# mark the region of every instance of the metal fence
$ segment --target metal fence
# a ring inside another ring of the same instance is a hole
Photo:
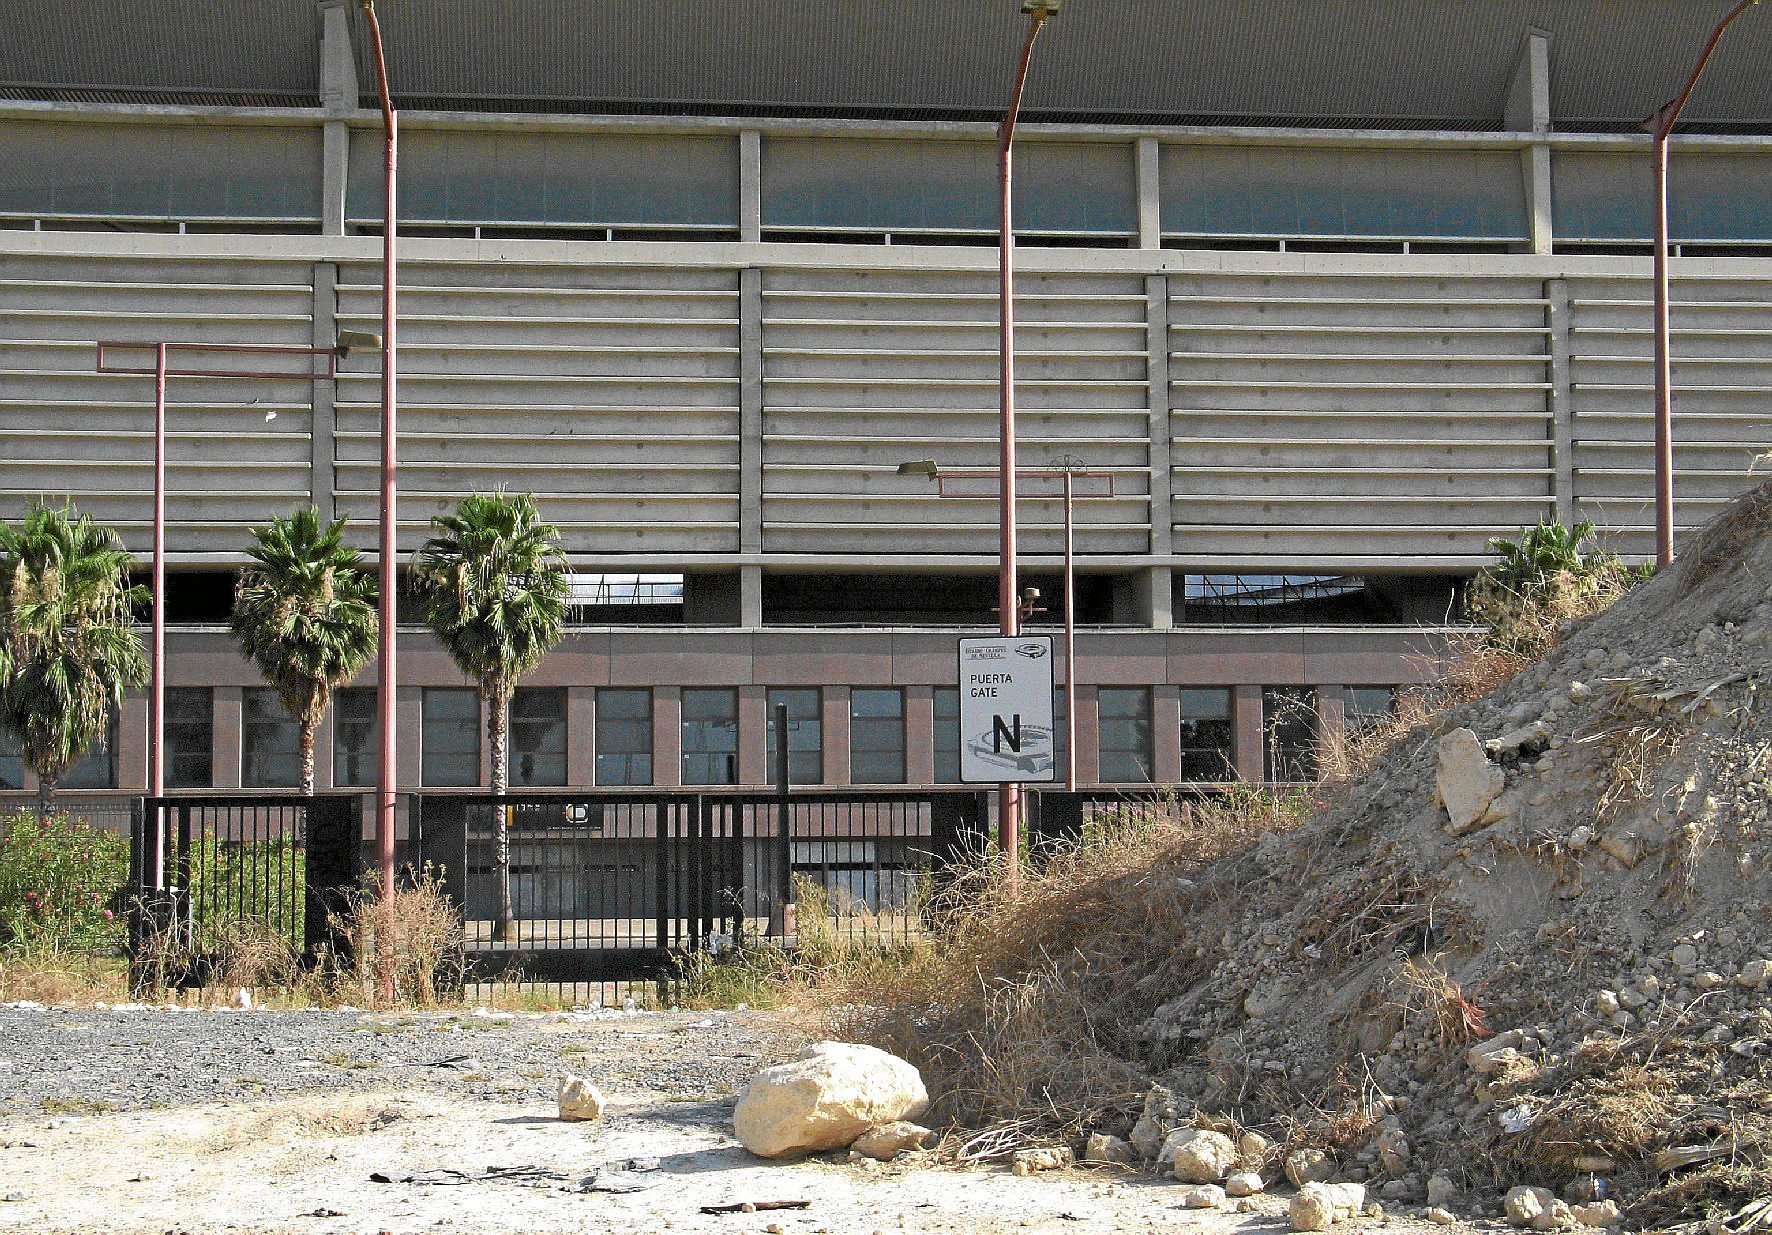
[[[359,798],[347,795],[316,797],[285,795],[199,796],[139,798],[131,834],[131,954],[135,966],[156,965],[162,979],[176,983],[203,982],[228,950],[249,942],[285,945],[292,955],[313,956],[322,946],[338,946],[331,919],[358,873]]]

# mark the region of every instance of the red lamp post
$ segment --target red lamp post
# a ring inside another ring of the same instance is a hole
[[[1655,445],[1657,568],[1670,566],[1674,555],[1673,469],[1671,419],[1671,355],[1668,192],[1669,137],[1727,27],[1758,0],[1740,0],[1715,27],[1681,93],[1643,122],[1653,137],[1654,249]]]

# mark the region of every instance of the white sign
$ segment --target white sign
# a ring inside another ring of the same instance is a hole
[[[1054,728],[1053,643],[1051,636],[961,638],[959,645],[960,736],[960,775],[963,783],[1050,782],[1056,780]]]

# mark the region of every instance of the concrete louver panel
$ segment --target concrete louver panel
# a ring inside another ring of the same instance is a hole
[[[94,372],[97,339],[308,345],[311,336],[312,266],[304,263],[187,261],[175,264],[117,258],[64,258],[17,255],[0,262],[0,387],[0,518],[16,519],[31,500],[68,501],[120,531],[131,550],[147,551],[152,519],[153,379]],[[291,357],[289,379],[173,379],[168,388],[168,517],[177,550],[240,553],[250,527],[309,500],[314,379],[305,359]],[[242,361],[186,354],[184,362],[246,367]],[[150,350],[121,359],[151,367]]]
[[[468,493],[498,487],[532,491],[574,554],[736,551],[739,484],[737,275],[732,270],[527,267],[514,271],[414,263],[404,266],[400,304],[401,544],[417,546],[430,519]],[[379,481],[379,386],[374,374],[340,379],[338,398],[336,496],[341,513],[373,520]],[[339,320],[346,328],[374,328],[381,301],[376,270],[348,265],[341,272]]]
[[[1763,280],[1682,278],[1675,281],[1672,294],[1673,408],[1676,537],[1700,526],[1743,491],[1764,480],[1767,467],[1760,454],[1767,449],[1765,403],[1772,394],[1772,309]],[[1609,547],[1629,555],[1653,552],[1654,500],[1652,309],[1647,282],[1592,278],[1570,280],[1574,427],[1574,492],[1578,515],[1591,520],[1609,536]]]
[[[949,467],[989,467],[997,463],[999,388],[996,280],[989,272],[771,270],[764,271],[764,409],[763,512],[765,548],[773,552],[840,552],[891,555],[995,552],[999,512],[992,482],[957,483],[944,497],[925,479],[896,475],[897,464],[910,457],[932,457]],[[1115,474],[1116,497],[1077,504],[1077,550],[1083,555],[1149,552],[1150,505],[1145,297],[1138,277],[1103,274],[1023,274],[1018,280],[1017,385],[1020,465],[1041,467],[1062,454]],[[1021,518],[1023,551],[1041,555],[1062,552],[1062,512],[1054,486],[1025,486]]]
[[[1489,540],[1551,515],[1556,483],[1549,422],[1547,303],[1539,280],[1283,274],[1170,277],[1171,450],[1175,553],[1203,562],[1398,561],[1416,557],[1479,561]]]

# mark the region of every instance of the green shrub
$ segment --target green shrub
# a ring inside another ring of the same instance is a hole
[[[124,902],[129,869],[128,839],[62,813],[43,818],[23,811],[0,819],[0,950],[56,953],[120,949],[124,938]]]
[[[1523,531],[1518,541],[1498,537],[1489,544],[1498,560],[1477,575],[1466,594],[1466,615],[1489,629],[1487,642],[1490,647],[1532,661],[1548,652],[1571,627],[1597,614],[1652,572],[1648,568],[1628,566],[1615,555],[1596,547],[1583,549],[1595,540],[1595,525],[1583,519],[1572,527],[1542,522]]]

